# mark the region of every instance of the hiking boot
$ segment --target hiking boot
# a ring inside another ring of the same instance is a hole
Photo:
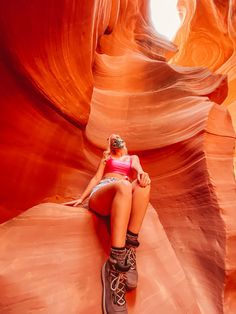
[[[132,290],[136,288],[137,287],[138,277],[137,267],[136,260],[136,249],[139,245],[139,243],[137,239],[133,239],[127,238],[126,243],[126,256],[127,264],[131,265],[130,266],[130,269],[127,271],[126,276],[126,289],[128,290]]]
[[[126,252],[124,248],[123,252],[118,252],[119,256],[112,254],[102,268],[103,295],[103,314],[128,314],[127,310],[125,297],[126,289],[126,272],[129,270],[130,266],[125,264],[125,256]]]

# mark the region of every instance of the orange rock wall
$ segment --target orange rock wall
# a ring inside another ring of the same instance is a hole
[[[233,51],[232,32],[231,25],[232,19],[233,1],[195,0],[178,0],[178,8],[182,21],[182,25],[175,39],[175,42],[179,49],[178,53],[173,58],[172,62],[187,66],[202,66],[207,67],[214,71],[224,64],[232,55]]]
[[[178,7],[182,20],[182,25],[175,39],[175,43],[179,49],[178,53],[172,58],[171,63],[186,66],[203,66],[222,74],[226,74],[228,78],[228,86],[229,92],[223,104],[227,106],[232,118],[234,127],[236,130],[236,78],[235,76],[236,70],[235,66],[236,62],[235,52],[236,42],[235,36],[236,28],[236,17],[235,13],[236,7],[236,0],[229,1],[199,0],[201,1],[189,0],[178,0]]]
[[[214,3],[218,11],[207,23],[200,13],[213,11],[212,2],[180,2],[181,8],[188,8],[185,22],[176,40],[180,52],[176,53],[176,46],[160,37],[151,27],[147,1],[142,0],[48,1],[44,4],[27,0],[20,0],[15,3],[4,1],[0,3],[1,65],[1,91],[0,124],[1,195],[2,221],[9,219],[35,204],[47,200],[59,202],[77,196],[83,189],[96,168],[108,135],[114,131],[124,136],[131,153],[138,153],[145,170],[149,172],[152,179],[151,203],[158,214],[165,236],[176,257],[165,264],[159,261],[158,254],[165,255],[164,245],[151,261],[158,266],[176,269],[180,266],[186,277],[173,282],[163,280],[155,285],[156,304],[164,306],[162,314],[170,312],[181,313],[183,308],[190,313],[235,313],[235,271],[236,267],[234,210],[236,205],[236,188],[233,167],[233,154],[235,135],[227,108],[218,104],[229,100],[227,82],[225,74],[229,74],[229,95],[232,95],[233,65],[220,71],[233,54],[232,33],[225,31],[227,13],[234,9],[234,0],[228,5]],[[220,57],[215,51],[208,56],[210,40],[200,41],[202,37],[210,38],[209,31],[214,34]],[[184,282],[182,290],[186,298],[182,298],[177,294],[164,293],[180,281]],[[197,25],[201,25],[203,36],[197,37]],[[41,214],[49,216],[54,226],[54,218],[47,210]],[[12,311],[18,314],[21,298]],[[150,230],[150,236],[158,237],[158,233]],[[135,303],[129,302],[130,309],[135,310]],[[140,302],[140,308],[145,308],[145,303]],[[12,226],[10,220],[4,227]],[[197,48],[191,50],[194,41]],[[188,298],[189,292],[192,300],[191,305]],[[218,72],[213,74],[207,67]],[[204,57],[199,58],[204,50]],[[172,56],[171,62],[166,61]]]
[[[235,33],[236,17],[235,13],[236,7],[236,1],[190,1],[180,0],[178,3],[179,9],[183,18],[183,24],[176,37],[175,42],[179,49],[178,53],[172,58],[171,63],[186,66],[194,66],[199,65],[207,67],[213,70],[217,73],[226,74],[228,78],[228,94],[223,103],[228,108],[235,131],[236,129],[236,80]],[[210,170],[210,175],[215,177],[218,182],[218,187],[221,186],[222,190],[229,196],[227,209],[222,210],[222,215],[226,228],[226,251],[227,257],[226,270],[226,284],[225,293],[226,301],[224,306],[226,313],[233,313],[235,308],[236,285],[235,268],[235,264],[232,259],[236,252],[235,247],[236,239],[235,232],[236,224],[234,223],[233,214],[235,205],[229,197],[231,189],[229,185],[224,182],[221,177],[222,173],[218,176],[214,166],[214,170]],[[216,189],[218,198],[221,199],[223,193]],[[221,166],[221,158],[217,161],[215,160],[216,165]],[[236,173],[236,158],[234,164],[234,173]],[[222,145],[221,141],[217,140],[218,146]],[[222,156],[219,150],[217,155]],[[232,166],[230,161],[227,167]],[[219,90],[215,92],[219,95]],[[236,149],[234,155],[236,157]]]

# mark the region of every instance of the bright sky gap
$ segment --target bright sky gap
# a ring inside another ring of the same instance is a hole
[[[153,24],[158,33],[159,33],[165,36],[170,40],[173,40],[179,28],[181,23],[179,15],[177,8],[177,4],[178,0],[150,0],[151,12],[151,16]]]

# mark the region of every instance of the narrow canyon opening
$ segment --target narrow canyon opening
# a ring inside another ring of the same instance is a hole
[[[172,41],[174,38],[181,25],[181,21],[177,5],[178,0],[150,0],[150,4],[151,18],[154,26],[157,32],[163,35]]]

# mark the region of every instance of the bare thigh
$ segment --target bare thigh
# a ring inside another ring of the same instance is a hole
[[[135,186],[139,186],[137,179],[135,179],[132,183],[132,192],[134,192],[134,189],[137,187]]]
[[[89,208],[94,211],[101,215],[106,216],[110,214],[113,199],[117,190],[117,187],[123,179],[118,181],[109,183],[106,185],[101,187],[96,191],[95,191],[89,199]]]
[[[89,199],[89,208],[94,211],[101,215],[106,216],[110,214],[110,211],[112,203],[116,190],[116,188],[117,182],[111,182],[106,185],[101,187],[96,191],[95,191]]]

